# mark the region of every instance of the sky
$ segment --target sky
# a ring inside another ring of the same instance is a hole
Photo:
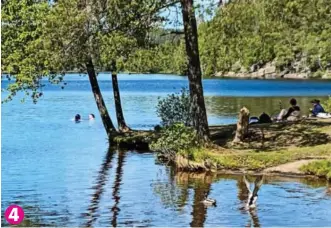
[[[196,11],[197,20],[202,19],[202,17],[204,21],[209,20],[213,17],[213,13],[211,16],[208,12],[208,11],[213,12],[215,12],[216,7],[219,1],[220,0],[197,0],[193,2],[198,7]],[[169,21],[163,25],[166,28],[172,28],[181,29],[182,27],[182,18],[181,11],[179,3],[178,5],[174,7],[170,7],[169,9],[163,10],[165,11],[160,14],[163,16],[169,19]],[[225,0],[226,3],[229,0]]]

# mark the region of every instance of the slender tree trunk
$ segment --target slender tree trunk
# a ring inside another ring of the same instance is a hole
[[[188,69],[188,73],[189,83],[191,102],[191,107],[193,122],[193,126],[197,131],[198,135],[202,140],[207,141],[209,140],[209,130],[204,98],[203,94],[203,90],[201,76],[201,70],[199,54],[198,45],[198,37],[196,19],[193,4],[193,0],[181,0],[182,11],[184,26],[186,49],[189,64]]]
[[[100,114],[103,124],[109,139],[111,139],[113,133],[117,131],[113,124],[107,109],[102,95],[100,90],[95,71],[93,63],[91,58],[86,62],[87,71],[92,89],[93,94]]]
[[[116,71],[113,71],[112,74],[112,81],[114,97],[116,113],[117,120],[118,124],[118,128],[120,132],[127,132],[131,130],[126,124],[123,113],[121,102],[120,93],[118,84],[117,75]]]

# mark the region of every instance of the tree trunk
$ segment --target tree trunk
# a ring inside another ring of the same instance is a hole
[[[193,4],[193,0],[181,0],[182,11],[184,27],[185,37],[186,49],[188,60],[188,71],[189,85],[191,101],[191,108],[192,114],[193,126],[197,131],[199,138],[205,141],[209,141],[209,130],[204,98],[203,94],[203,90],[201,76],[201,70],[199,54],[198,45],[198,37],[196,19]]]
[[[250,114],[248,109],[245,107],[244,107],[240,110],[239,117],[237,124],[237,128],[235,137],[233,141],[233,143],[235,143],[242,142],[246,136],[248,132],[249,118]]]
[[[126,124],[123,113],[121,102],[120,93],[118,84],[117,75],[116,71],[113,71],[112,74],[112,81],[114,97],[116,113],[117,120],[118,124],[118,128],[120,132],[127,132],[131,130]]]
[[[111,139],[113,133],[117,131],[113,124],[107,109],[105,105],[105,103],[100,90],[95,71],[93,63],[91,58],[86,62],[87,71],[92,90],[98,109],[105,129],[109,139]]]

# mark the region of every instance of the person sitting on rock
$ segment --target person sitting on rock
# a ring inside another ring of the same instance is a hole
[[[277,118],[278,121],[286,120],[291,121],[295,121],[300,119],[301,115],[300,108],[297,104],[297,102],[295,98],[292,98],[290,101],[290,103],[291,107],[287,110],[285,109],[281,110],[281,111]]]

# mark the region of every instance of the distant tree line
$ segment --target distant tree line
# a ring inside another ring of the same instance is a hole
[[[239,70],[250,71],[252,66],[260,67],[269,62],[273,63],[279,71],[288,70],[292,72],[309,72],[312,77],[320,77],[326,72],[331,70],[331,5],[329,0],[233,0],[221,4],[212,20],[199,24],[199,46],[202,68],[204,76],[211,76],[218,72],[224,72],[231,71],[238,72]],[[141,58],[149,64],[144,65],[152,67],[143,70],[146,72],[161,72],[181,74],[185,72],[185,54],[182,50],[182,41],[172,42],[170,38],[168,41],[162,43],[154,50],[141,53]],[[148,55],[157,56],[156,58],[149,58]],[[177,60],[167,62],[168,58]],[[153,61],[148,62],[148,58]]]

